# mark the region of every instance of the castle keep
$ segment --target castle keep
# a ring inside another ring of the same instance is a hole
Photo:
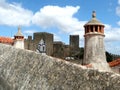
[[[53,34],[48,33],[44,32],[36,32],[35,34],[34,32],[33,38],[32,40],[32,36],[28,36],[28,39],[25,39],[25,49],[32,50],[32,51],[36,51],[39,43],[41,39],[43,39],[45,43],[46,47],[46,54],[52,56],[53,52]]]
[[[66,57],[72,56],[77,53],[79,52],[79,35],[70,35],[70,45],[65,45],[63,42],[59,41],[53,41],[53,34],[45,32],[37,32],[33,34],[33,38],[32,40],[32,36],[28,36],[28,37],[29,38],[24,40],[25,49],[32,50],[32,51],[36,51],[38,47],[38,45],[42,38],[45,43],[46,49],[46,54],[51,56],[59,58],[63,58],[64,59]]]

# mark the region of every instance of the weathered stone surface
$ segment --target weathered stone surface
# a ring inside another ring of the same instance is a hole
[[[112,73],[113,72],[104,72],[91,69],[88,69],[80,65],[77,65],[69,62],[54,58],[44,55],[39,54],[31,51],[27,51],[19,49],[16,49],[12,47],[6,45],[0,44],[0,77],[2,77],[2,79],[0,79],[0,88],[3,88],[3,90],[10,90],[8,89],[4,89],[5,87],[9,88],[13,90],[119,90],[120,88],[120,75]],[[3,86],[7,85],[6,86],[6,87]]]
[[[12,89],[4,79],[0,77],[0,90],[12,90]]]
[[[104,43],[104,35],[100,33],[94,32],[89,32],[91,33],[87,33],[85,36],[85,46],[84,57],[83,64],[92,64],[95,69],[103,70],[107,71],[111,71],[111,70],[106,60],[105,50]]]

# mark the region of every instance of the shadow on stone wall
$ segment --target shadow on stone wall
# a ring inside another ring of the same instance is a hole
[[[87,68],[80,65],[71,63],[66,61],[51,57],[50,57],[46,55],[42,55],[38,53],[26,50],[16,49],[12,47],[6,45],[0,44],[0,78],[1,76],[0,80],[2,83],[0,84],[2,89],[5,90],[9,90],[8,88],[12,87],[12,90],[119,90],[120,88],[120,75],[110,72],[104,72]],[[9,85],[6,83],[9,82]]]
[[[4,79],[0,77],[0,90],[12,90],[12,89],[9,85]]]

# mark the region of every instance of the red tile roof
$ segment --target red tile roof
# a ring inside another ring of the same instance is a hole
[[[13,44],[14,40],[13,42],[13,39],[6,37],[0,37],[0,43],[11,44]]]
[[[119,59],[113,60],[113,61],[108,63],[110,67],[114,67],[120,65],[120,58],[117,58]],[[88,68],[92,68],[92,64],[86,64],[88,65],[83,65],[86,66]]]
[[[109,62],[109,66],[112,67],[120,65],[120,58],[119,58],[115,60],[114,60],[111,62]]]

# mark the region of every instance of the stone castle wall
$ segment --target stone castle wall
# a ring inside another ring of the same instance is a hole
[[[32,36],[28,36],[28,39],[25,39],[24,42],[25,44],[24,45],[25,49],[29,50],[36,51],[36,49],[40,40],[43,39],[45,41],[46,47],[46,54],[52,56],[59,58],[63,58],[62,59],[66,57],[74,56],[79,53],[79,35],[70,35],[70,45],[65,45],[63,42],[59,41],[54,41],[53,38],[54,37],[53,34],[45,32],[37,32],[33,34],[33,38],[32,40]]]
[[[25,49],[34,51],[35,49],[36,51],[36,47],[34,47],[34,40],[32,40],[32,36],[28,36],[28,37],[29,38],[24,40],[24,45]]]
[[[62,42],[54,42],[53,47],[53,57],[61,58],[65,57],[64,52],[64,48],[65,50],[64,45]]]
[[[0,86],[1,90],[119,90],[120,88],[120,75],[110,72],[104,72],[91,69],[87,69],[87,68],[80,65],[75,64],[62,60],[44,55],[31,51],[19,49],[14,49],[16,48],[7,45],[1,44],[0,45]]]
[[[46,47],[46,54],[51,56],[52,54],[53,56],[53,34],[48,33],[44,32],[38,32],[34,33],[33,37],[34,35],[33,40],[31,36],[28,36],[28,39],[25,39],[25,49],[32,50],[32,51],[36,51],[36,50],[41,39],[43,39],[45,41]]]

